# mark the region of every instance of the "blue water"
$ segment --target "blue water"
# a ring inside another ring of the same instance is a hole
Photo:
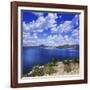
[[[79,58],[79,50],[72,49],[72,48],[58,49],[59,48],[54,49],[40,48],[35,48],[27,47],[23,47],[23,74],[28,73],[32,68],[32,66],[37,65],[42,65],[47,63],[53,60],[51,59],[54,57],[58,59],[59,61],[68,60],[75,58]]]

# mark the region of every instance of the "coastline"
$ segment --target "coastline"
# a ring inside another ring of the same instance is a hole
[[[76,60],[71,60],[57,61],[53,61],[47,64],[40,66],[33,66],[33,69],[28,73],[23,76],[26,77],[31,77],[44,76],[51,76],[64,75],[78,75],[79,73],[79,59],[74,59]]]

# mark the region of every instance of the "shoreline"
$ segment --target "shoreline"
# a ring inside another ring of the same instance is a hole
[[[40,66],[33,66],[32,70],[28,73],[23,76],[26,77],[31,77],[44,76],[51,76],[64,75],[75,75],[79,74],[79,59],[74,59],[76,60],[69,60],[59,61],[55,61],[55,60],[47,64]]]

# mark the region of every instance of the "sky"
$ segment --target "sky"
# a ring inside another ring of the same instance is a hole
[[[80,14],[74,13],[69,13],[57,12],[59,13],[55,12],[44,12],[28,11],[22,10],[22,24],[23,36],[22,34],[23,40],[23,46],[37,46],[41,45],[50,46],[57,46],[68,45],[66,44],[70,45],[79,44],[79,38],[80,34],[79,33],[80,25],[79,20]]]

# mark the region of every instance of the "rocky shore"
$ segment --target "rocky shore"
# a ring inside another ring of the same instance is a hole
[[[27,77],[31,77],[42,76],[51,76],[64,75],[75,75],[79,74],[79,59],[73,59],[75,60],[71,60],[57,61],[53,61],[47,64],[40,66],[33,66],[32,71],[31,71],[23,76]]]

